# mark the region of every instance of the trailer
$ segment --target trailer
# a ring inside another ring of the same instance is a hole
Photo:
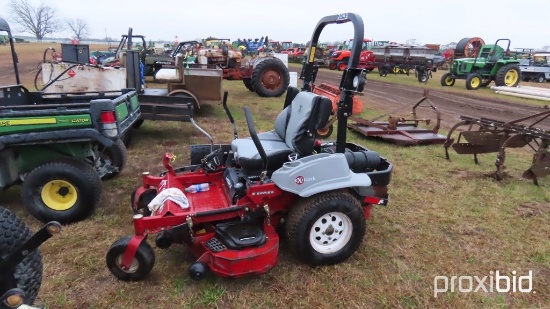
[[[415,76],[419,82],[426,83],[432,75],[431,72],[436,70],[433,59],[437,51],[424,46],[417,46],[402,44],[385,44],[387,45],[372,48],[375,59],[373,65],[377,67],[379,72],[379,75],[385,77],[388,73],[392,72],[395,74],[405,74],[409,75],[410,70],[415,70]]]
[[[159,68],[156,74],[156,80],[163,83],[151,87],[144,83],[144,78],[140,73],[140,52],[136,50],[122,50],[119,56],[120,60],[117,66],[109,66],[93,65],[84,60],[90,58],[85,55],[81,60],[71,59],[65,52],[61,61],[52,60],[43,62],[41,66],[42,84],[36,88],[48,94],[60,93],[111,92],[126,88],[133,88],[137,90],[141,111],[141,117],[133,127],[140,127],[144,120],[189,121],[189,104],[197,109],[206,104],[216,104],[221,103],[223,70],[213,65],[189,64],[185,62],[184,55],[179,54],[176,58],[175,68]],[[84,53],[88,50],[86,45],[74,46]]]

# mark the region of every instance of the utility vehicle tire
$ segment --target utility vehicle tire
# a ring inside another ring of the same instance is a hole
[[[517,64],[507,64],[498,69],[495,79],[495,86],[505,86],[514,87],[518,85],[520,78],[520,72]]]
[[[255,67],[253,71],[251,82],[253,88],[258,95],[262,97],[280,97],[288,88],[290,81],[290,77],[288,69],[280,59],[276,58],[269,58],[258,63]]]
[[[481,76],[479,74],[475,73],[471,73],[467,76],[466,83],[466,88],[469,90],[477,90],[481,86],[482,80]]]
[[[57,221],[61,223],[70,223],[82,220],[91,215],[100,200],[102,187],[101,180],[94,167],[83,161],[72,158],[65,158],[47,162],[37,167],[28,174],[24,179],[21,191],[22,201],[30,213],[39,220],[44,222],[53,221]]]
[[[135,129],[137,129],[141,127],[144,122],[144,119],[138,119],[137,121],[133,123],[132,127]]]
[[[380,68],[379,71],[379,75],[382,77],[386,77],[388,73],[388,72],[387,68]]]
[[[313,266],[337,264],[349,258],[359,247],[365,234],[366,226],[363,210],[358,200],[349,193],[344,191],[329,191],[299,200],[290,210],[287,219],[286,233],[291,247],[295,254],[304,262]]]
[[[251,79],[249,78],[245,78],[247,79],[243,79],[243,83],[248,90],[252,92],[254,92],[255,91],[252,85]]]
[[[25,294],[24,304],[32,305],[38,293],[42,280],[42,274],[43,268],[41,252],[37,249],[27,255],[24,260],[15,267],[15,271],[11,274],[2,274],[4,279],[0,284],[0,295],[12,288],[20,288]],[[7,209],[0,207],[0,260],[17,249],[27,240],[33,235],[30,229],[17,217]]]
[[[537,81],[538,83],[542,83],[546,81],[544,80],[546,80],[544,75],[542,74],[537,77]]]
[[[121,138],[125,146],[129,146],[131,143],[133,138],[134,128],[131,128],[126,131],[126,132]]]
[[[325,128],[316,130],[316,134],[317,138],[324,139],[328,138],[333,132],[334,128],[332,124],[331,125]]]
[[[441,80],[441,85],[444,86],[453,86],[455,83],[455,78],[453,78],[451,73],[446,73],[442,75]]]
[[[329,64],[329,69],[332,70],[336,70],[337,68],[337,67],[336,63],[332,62]]]
[[[100,147],[99,152],[99,166],[97,166],[97,171],[101,179],[105,180],[113,178],[115,176],[124,169],[128,158],[128,153],[127,149],[125,145],[121,139],[117,139],[114,146],[110,148]]]
[[[153,250],[146,240],[142,241],[137,250],[131,265],[130,269],[126,270],[121,269],[119,265],[120,265],[126,249],[132,237],[130,236],[126,236],[113,243],[109,249],[106,256],[106,263],[108,268],[114,276],[121,280],[128,281],[138,281],[144,279],[149,274],[153,267],[155,262],[155,255]]]

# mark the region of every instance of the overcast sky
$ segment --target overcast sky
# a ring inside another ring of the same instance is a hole
[[[275,40],[305,43],[310,39],[313,29],[321,17],[342,13],[351,12],[361,15],[365,25],[365,37],[375,40],[387,40],[403,43],[411,38],[420,43],[446,44],[467,37],[481,37],[489,44],[500,38],[509,38],[512,42],[511,48],[539,48],[550,44],[548,17],[550,10],[550,0],[492,0],[488,1],[402,0],[385,1],[333,0],[298,1],[280,0],[276,1],[228,0],[135,0],[131,1],[97,0],[43,0],[49,5],[55,8],[60,18],[81,18],[88,22],[92,38],[111,37],[117,39],[132,26],[135,34],[142,34],[153,40],[173,40],[177,34],[179,41],[212,36],[234,40],[238,38],[258,38],[266,35]],[[327,26],[321,35],[320,42],[348,40],[354,34],[350,23]],[[0,0],[0,16],[7,18],[10,0]],[[32,4],[38,4],[42,0],[27,0]]]

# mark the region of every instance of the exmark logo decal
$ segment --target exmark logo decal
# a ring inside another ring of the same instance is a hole
[[[295,182],[297,185],[301,185],[305,183],[306,182],[316,181],[315,177],[308,177],[298,176],[297,178],[296,176]]]

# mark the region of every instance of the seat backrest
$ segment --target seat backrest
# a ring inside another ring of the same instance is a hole
[[[293,100],[300,91],[298,88],[291,86],[290,85],[287,89],[284,106],[283,108],[285,108],[291,104]]]
[[[289,86],[287,90],[283,111],[278,115],[275,121],[275,127],[274,127],[276,134],[282,139],[280,140],[285,140],[286,134],[286,130],[290,114],[290,109],[289,107],[293,100],[300,91],[299,89],[295,87]]]
[[[302,91],[297,94],[289,108],[290,115],[285,133],[285,143],[297,153],[303,156],[312,154],[315,138],[316,130],[324,127],[327,123],[332,110],[332,102],[328,98],[309,92]]]

